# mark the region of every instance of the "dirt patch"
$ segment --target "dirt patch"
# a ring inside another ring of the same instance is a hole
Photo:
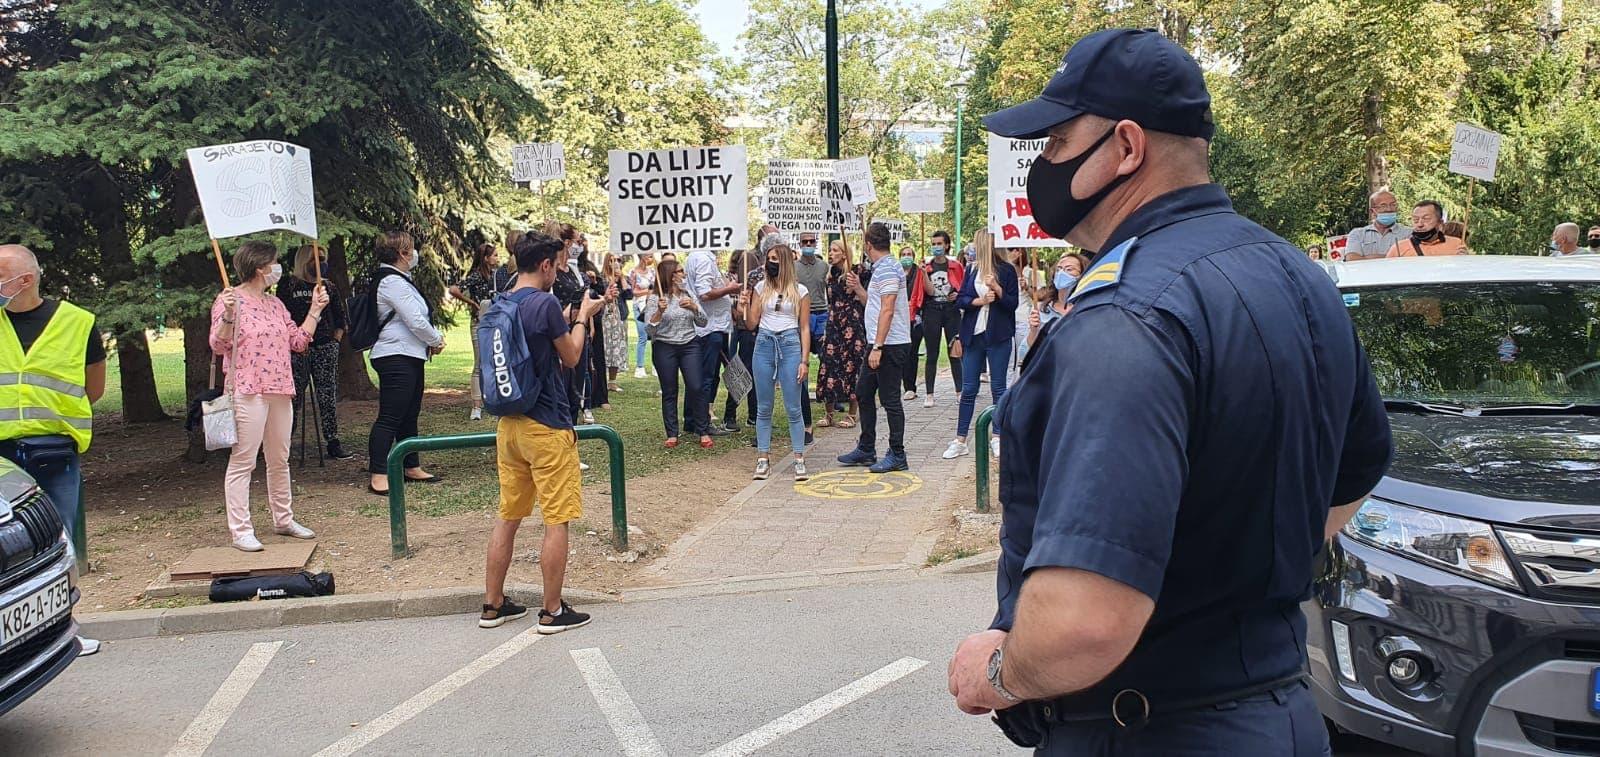
[[[971,494],[971,474],[964,477],[965,483],[962,495],[947,503],[944,515],[944,528],[927,561],[927,565],[931,566],[954,560],[972,556],[998,548],[1001,518],[1000,505],[993,503],[988,513],[976,512]]]
[[[429,453],[424,467],[446,477],[442,483],[409,485],[407,492],[409,559],[391,560],[388,499],[368,493],[364,457],[318,466],[313,448],[304,469],[298,463],[298,436],[291,460],[296,518],[319,533],[312,567],[334,572],[340,595],[481,584],[484,550],[495,515],[498,493],[492,448]],[[91,571],[83,576],[84,612],[164,605],[142,597],[145,587],[195,547],[229,544],[222,496],[225,454],[218,452],[204,465],[181,461],[185,438],[181,423],[127,425],[104,417],[97,419],[95,441],[84,462]],[[620,555],[611,548],[611,501],[603,454],[586,441],[581,449],[593,468],[586,476],[584,517],[573,525],[569,586],[598,591],[616,591],[656,554],[749,483],[743,465],[693,459],[626,482],[631,550]],[[466,422],[464,398],[453,392],[430,392],[422,426],[423,434],[492,431],[491,422]],[[521,531],[509,581],[538,583],[537,556],[543,527],[532,518]],[[341,402],[341,427],[361,431],[343,436],[347,449],[364,452],[366,426],[375,413],[375,402]],[[272,533],[261,467],[257,467],[251,496],[257,535],[266,543],[287,540]]]

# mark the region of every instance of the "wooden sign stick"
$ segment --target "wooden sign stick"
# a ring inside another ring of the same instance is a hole
[[[212,238],[211,242],[219,272],[219,274],[225,289],[231,288],[231,283],[229,279],[223,259],[223,255],[218,240]]]
[[[322,282],[320,245],[314,239],[312,243],[313,255],[313,260],[315,275],[315,285],[320,286]]]

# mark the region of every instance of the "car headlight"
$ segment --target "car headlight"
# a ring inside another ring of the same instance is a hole
[[[1486,523],[1441,514],[1375,498],[1368,498],[1342,532],[1352,538],[1417,561],[1510,589],[1519,589],[1519,584],[1492,528]]]

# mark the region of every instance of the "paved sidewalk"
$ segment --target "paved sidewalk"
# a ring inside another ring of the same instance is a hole
[[[859,429],[821,429],[806,459],[812,480],[799,486],[792,480],[792,456],[774,460],[772,477],[740,491],[698,528],[683,536],[643,572],[650,584],[673,584],[762,575],[922,567],[944,528],[941,512],[952,497],[971,497],[975,455],[948,461],[940,458],[954,432],[958,395],[950,389],[948,369],[940,374],[935,408],[923,409],[921,399],[905,402],[907,413],[906,446],[911,469],[908,474],[873,475],[861,468],[840,468],[835,459],[855,446]],[[880,408],[878,425],[879,455],[887,451],[887,425]],[[754,450],[740,457],[754,465]],[[989,405],[986,385],[979,408]]]

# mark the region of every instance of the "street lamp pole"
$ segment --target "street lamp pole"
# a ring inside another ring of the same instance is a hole
[[[827,157],[831,159],[840,159],[840,148],[838,46],[838,21],[836,0],[827,0],[825,26],[826,109],[827,129]]]
[[[955,239],[953,244],[960,245],[964,239],[963,234],[963,183],[962,179],[963,139],[962,120],[964,100],[964,96],[958,95],[955,128],[956,139],[955,144],[955,189],[954,196],[955,212],[954,227]]]

